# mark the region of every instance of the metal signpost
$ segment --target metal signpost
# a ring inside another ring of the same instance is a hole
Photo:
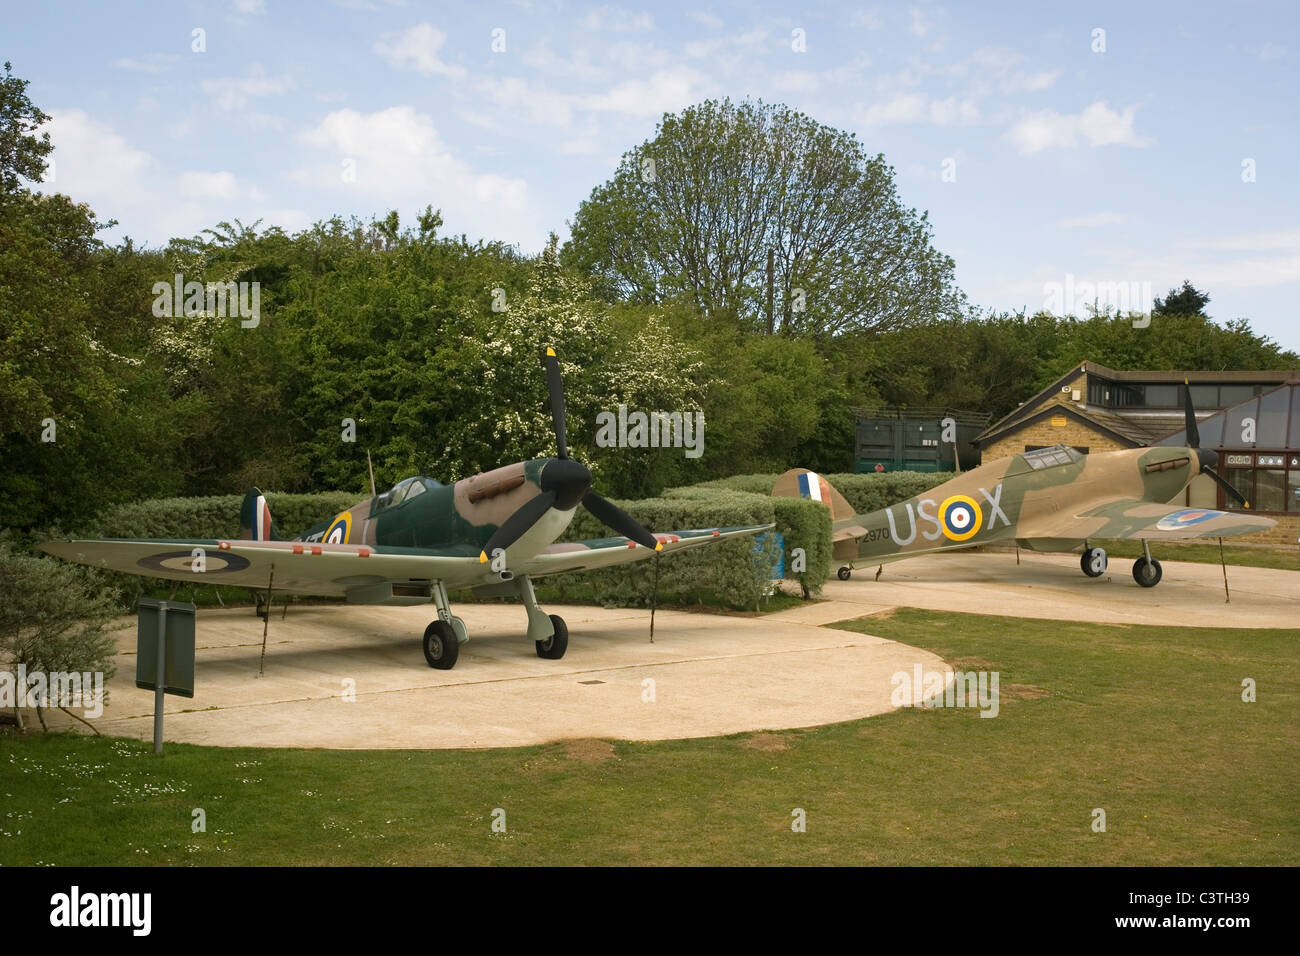
[[[164,698],[166,693],[190,698],[194,697],[195,605],[191,603],[142,598],[138,602],[138,618],[136,687],[155,690],[154,739],[154,754],[162,753]]]

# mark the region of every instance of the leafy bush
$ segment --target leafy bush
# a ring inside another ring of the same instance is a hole
[[[899,471],[870,474],[831,474],[823,475],[845,498],[858,514],[869,513],[898,503],[925,492],[955,477],[953,473],[932,473]]]
[[[707,592],[734,608],[755,608],[768,589],[778,555],[773,535],[760,541],[751,536],[659,558],[659,592],[701,597]],[[664,497],[616,503],[646,527],[658,533],[703,528],[769,524],[776,520],[771,497],[726,491],[703,491],[687,488],[670,490]],[[559,581],[590,585],[598,602],[607,606],[648,606],[652,599],[655,561],[651,560],[568,575]],[[610,536],[611,532],[584,510],[579,509],[563,540],[595,539]]]
[[[103,588],[97,575],[90,570],[50,559],[12,552],[6,540],[0,539],[0,636],[0,666],[15,673],[21,664],[30,672],[67,673],[102,672],[106,683],[114,671],[115,642],[106,628],[118,612],[111,593]],[[44,706],[36,706],[41,725],[45,727]],[[21,711],[14,707],[18,725],[22,727]]]
[[[170,538],[226,539],[238,537],[242,495],[154,499],[121,505],[103,512],[90,522],[82,532],[84,536],[118,538]],[[292,537],[315,524],[328,519],[357,503],[359,496],[349,492],[326,492],[314,494],[267,493],[265,497],[273,517],[273,529],[282,537]]]

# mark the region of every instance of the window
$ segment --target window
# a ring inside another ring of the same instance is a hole
[[[1225,480],[1251,503],[1251,507],[1255,509],[1255,486],[1254,481],[1255,469],[1249,468],[1228,467],[1222,474]],[[1230,508],[1237,507],[1237,503],[1229,498],[1225,498],[1225,505]]]
[[[1219,402],[1222,407],[1229,407],[1246,401],[1258,393],[1258,387],[1250,385],[1220,385],[1219,390]]]
[[[1175,407],[1182,404],[1181,393],[1181,386],[1161,384],[1150,384],[1145,386],[1145,406],[1150,407]]]
[[[1294,512],[1300,512],[1300,467],[1293,467],[1288,473],[1288,481],[1286,494],[1287,500],[1287,510]]]
[[[1261,511],[1286,511],[1285,493],[1286,489],[1286,472],[1281,469],[1261,469],[1255,470],[1256,488],[1256,500],[1251,501],[1252,508]]]

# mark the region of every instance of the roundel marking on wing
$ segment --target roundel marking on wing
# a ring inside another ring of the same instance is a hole
[[[154,571],[192,571],[194,558],[193,549],[162,552],[137,559],[137,566]],[[245,557],[213,549],[204,549],[205,574],[228,573],[244,570],[250,563]]]
[[[1159,530],[1176,530],[1206,521],[1218,516],[1218,512],[1201,509],[1177,511],[1160,519],[1155,526]]]
[[[953,541],[966,541],[973,537],[982,527],[982,514],[977,503],[970,497],[963,495],[953,495],[944,500],[940,506],[940,525],[944,536]]]

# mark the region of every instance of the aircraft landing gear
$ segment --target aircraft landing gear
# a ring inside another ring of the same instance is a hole
[[[1147,540],[1143,539],[1144,556],[1136,560],[1133,565],[1132,572],[1135,581],[1141,586],[1147,588],[1153,587],[1159,583],[1162,577],[1162,569],[1159,561],[1151,557]]]
[[[837,576],[840,581],[848,581],[851,577],[851,568],[847,566],[841,566],[837,572]]]
[[[1080,562],[1083,573],[1091,578],[1099,577],[1106,571],[1108,564],[1107,554],[1104,549],[1098,548],[1085,547]]]
[[[1140,586],[1148,588],[1153,587],[1160,582],[1162,575],[1162,570],[1159,560],[1141,557],[1134,562],[1132,571],[1134,579]]]
[[[424,655],[430,667],[437,669],[452,669],[458,658],[459,642],[450,624],[440,619],[431,622],[424,633],[423,642]]]
[[[552,634],[548,639],[535,641],[536,653],[540,658],[557,660],[562,658],[567,650],[568,632],[566,623],[562,618],[556,615],[549,615],[549,619],[554,629]]]
[[[440,580],[432,584],[432,597],[438,611],[438,618],[427,627],[423,639],[423,649],[427,664],[436,669],[452,669],[458,660],[459,645],[469,639],[463,620],[451,613],[449,600],[445,587]]]

